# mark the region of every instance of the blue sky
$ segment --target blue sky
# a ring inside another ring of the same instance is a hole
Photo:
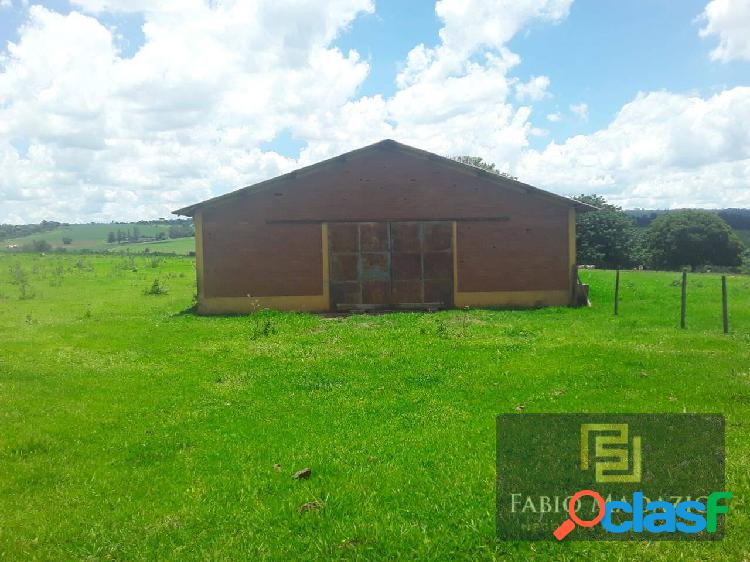
[[[548,137],[531,139],[535,148],[541,148],[551,139],[560,142],[573,135],[590,133],[606,126],[620,108],[640,91],[669,90],[707,95],[726,88],[750,83],[750,65],[743,60],[717,65],[708,58],[712,41],[698,37],[699,17],[707,3],[701,0],[589,0],[574,3],[566,20],[558,25],[535,24],[512,40],[508,46],[522,57],[522,61],[515,74],[523,80],[540,75],[549,76],[555,94],[535,105],[535,118],[550,131]],[[342,50],[356,49],[371,64],[370,73],[358,92],[363,95],[392,95],[396,92],[395,77],[412,47],[420,43],[430,46],[437,44],[441,23],[435,12],[435,3],[427,0],[378,0],[375,13],[358,18],[334,44]],[[266,147],[296,157],[304,144],[286,131]],[[569,105],[587,103],[588,120],[565,118],[553,124],[543,118],[550,113],[569,113]]]
[[[540,187],[566,195],[595,192],[628,207],[750,206],[750,2],[743,0],[620,1],[616,0],[250,0],[58,0],[50,1],[0,0],[0,194],[7,202],[0,221],[119,219],[162,216],[171,209],[388,137],[442,154],[476,154]]]
[[[750,84],[750,64],[743,60],[717,65],[708,58],[713,41],[698,37],[699,17],[706,5],[703,0],[589,0],[573,3],[567,18],[559,24],[536,23],[512,40],[508,46],[523,59],[515,74],[524,81],[535,75],[549,75],[554,95],[535,106],[535,115],[543,116],[558,111],[566,113],[570,104],[587,103],[589,107],[589,121],[567,119],[554,123],[541,123],[551,130],[548,139],[535,139],[537,147],[545,144],[550,138],[561,142],[571,135],[590,133],[607,125],[619,109],[640,91],[665,90],[708,94],[731,86]],[[421,43],[431,46],[437,43],[441,23],[435,13],[435,3],[425,0],[379,0],[376,13],[357,19],[336,43],[342,50],[356,49],[371,62],[372,69],[360,92],[365,95],[395,93],[395,76],[412,46]]]

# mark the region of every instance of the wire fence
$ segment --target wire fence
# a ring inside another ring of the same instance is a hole
[[[587,275],[593,283],[591,299],[594,306],[611,307],[613,315],[624,319],[653,318],[653,310],[658,309],[661,313],[658,317],[658,322],[685,329],[715,330],[726,334],[750,331],[750,276],[739,274],[692,273],[685,270],[678,272],[661,272],[620,269],[584,271],[579,272],[585,283]]]

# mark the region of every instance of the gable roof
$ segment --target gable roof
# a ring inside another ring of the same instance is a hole
[[[513,189],[538,196],[584,211],[597,210],[594,206],[571,199],[492,172],[417,148],[390,139],[386,139],[381,141],[293,171],[252,185],[175,210],[172,214],[188,216],[193,216],[198,209],[220,203],[237,196],[254,193],[271,187],[280,182],[295,178],[300,175],[319,170],[351,157],[370,151],[382,149],[395,150],[403,153],[430,159],[443,165],[487,179],[501,187]]]

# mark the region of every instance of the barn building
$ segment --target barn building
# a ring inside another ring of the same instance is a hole
[[[368,310],[381,308],[528,307],[575,304],[578,294],[575,237],[576,211],[589,207],[535,187],[390,140],[386,140],[307,167],[179,210],[174,213],[193,217],[195,225],[199,313],[208,314],[246,312],[263,308],[306,311]]]

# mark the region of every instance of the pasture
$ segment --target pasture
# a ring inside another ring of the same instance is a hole
[[[0,244],[0,249],[7,250],[9,246],[23,246],[38,240],[43,240],[47,242],[55,249],[63,249],[75,251],[83,250],[101,252],[105,251],[114,252],[128,252],[141,253],[155,252],[172,253],[186,255],[195,248],[195,242],[193,237],[180,238],[161,240],[148,240],[136,242],[107,243],[108,233],[120,230],[124,233],[137,228],[141,235],[145,237],[155,237],[160,233],[168,235],[170,224],[148,224],[128,223],[92,224],[78,224],[62,225],[50,230],[4,240]],[[63,238],[70,238],[71,242],[67,245],[63,243]]]
[[[195,288],[193,259],[188,257],[102,256],[4,254],[0,256],[0,560],[678,560],[747,560],[750,556],[750,515],[750,277],[729,276],[730,335],[721,334],[720,277],[708,274],[689,276],[687,330],[679,330],[679,273],[623,272],[619,317],[612,316],[613,272],[581,271],[582,280],[591,284],[592,308],[515,311],[476,310],[335,317],[263,311],[250,316],[200,317],[190,312]],[[718,543],[497,542],[494,535],[495,414],[521,412],[721,412],[727,419],[727,489],[735,493],[726,538]],[[308,466],[313,472],[307,480],[293,480],[290,474]],[[157,278],[161,294],[147,294]]]

